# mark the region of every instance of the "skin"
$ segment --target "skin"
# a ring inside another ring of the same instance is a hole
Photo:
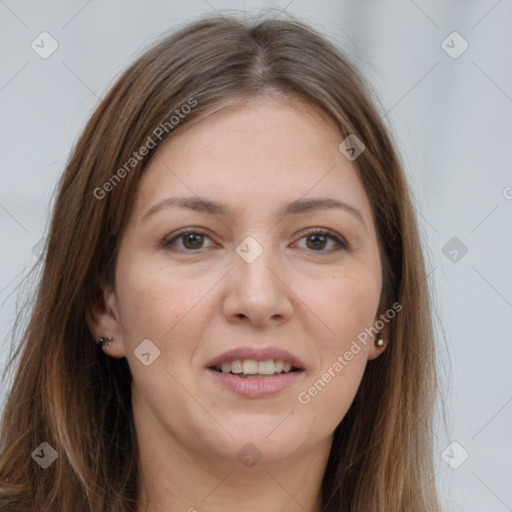
[[[385,348],[376,346],[372,337],[333,379],[306,406],[298,401],[298,393],[307,390],[347,350],[360,333],[378,321],[382,281],[377,239],[368,198],[352,163],[337,149],[343,138],[331,122],[315,108],[296,99],[261,97],[220,110],[185,126],[162,146],[140,182],[134,207],[122,240],[116,266],[116,291],[105,288],[103,302],[92,307],[87,320],[95,337],[110,336],[115,340],[107,353],[113,357],[126,357],[132,373],[133,408],[143,472],[138,511],[216,511],[234,509],[251,511],[319,511],[321,482],[332,442],[332,434],[353,401],[368,360],[379,356]],[[269,398],[244,398],[217,383],[205,366],[212,358],[234,347],[247,346],[285,348],[306,363],[299,383]],[[237,213],[222,217],[176,207],[162,208],[143,220],[143,216],[159,201],[172,196],[202,196],[231,206]],[[361,212],[364,224],[348,211],[328,208],[280,219],[278,209],[298,198],[329,197],[348,202]],[[332,238],[318,241],[302,232],[307,228],[328,228],[350,244],[350,250],[333,251],[337,244]],[[235,250],[248,235],[253,237],[264,251],[253,263],[247,263]],[[147,338],[159,348],[161,354],[146,367],[133,352]],[[262,457],[252,468],[241,463],[236,453],[250,441]],[[162,241],[185,227],[205,232],[204,239],[179,238],[167,248]],[[387,340],[387,326],[381,331]]]

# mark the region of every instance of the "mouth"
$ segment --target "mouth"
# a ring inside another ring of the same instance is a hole
[[[306,371],[303,363],[299,358],[282,349],[269,347],[265,348],[258,348],[249,346],[233,349],[218,356],[209,362],[206,367],[210,374],[221,387],[246,398],[262,398],[275,396],[296,385],[303,379]]]
[[[236,360],[223,362],[221,365],[213,365],[208,368],[220,373],[235,375],[240,378],[252,379],[273,377],[294,372],[300,372],[305,370],[292,365],[290,362],[279,359],[276,360],[272,359],[263,360],[259,361],[255,359],[234,359]]]

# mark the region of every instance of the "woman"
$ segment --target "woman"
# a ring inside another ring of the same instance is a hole
[[[295,20],[262,20],[252,25],[232,17],[215,17],[194,22],[153,46],[124,73],[94,113],[73,152],[58,189],[37,298],[16,359],[16,372],[3,415],[0,467],[0,509],[7,511],[122,511],[217,510],[425,512],[439,511],[433,468],[431,426],[436,389],[433,332],[425,269],[410,193],[397,155],[360,76],[339,50],[312,29]]]

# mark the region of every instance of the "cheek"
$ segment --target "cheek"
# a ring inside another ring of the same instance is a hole
[[[150,338],[161,350],[161,362],[178,358],[189,359],[195,347],[195,340],[200,340],[208,316],[205,312],[211,290],[220,279],[216,272],[208,273],[204,271],[193,275],[187,274],[177,266],[171,268],[167,265],[156,264],[149,258],[137,260],[119,261],[118,274],[119,281],[118,294],[119,311],[124,329],[126,342],[131,352],[143,339]],[[187,340],[187,343],[179,343],[183,340]]]
[[[342,419],[352,403],[364,373],[367,364],[368,344],[357,338],[374,323],[380,295],[380,278],[365,267],[364,271],[345,273],[332,278],[322,286],[321,292],[314,295],[310,293],[309,300],[329,329],[324,326],[315,338],[320,362],[320,366],[305,384],[297,398],[301,405],[323,417],[326,431],[336,426]]]
[[[358,272],[356,268],[350,272],[345,272],[322,282],[322,286],[316,288],[310,287],[302,294],[305,303],[310,306],[323,322],[322,335],[315,338],[322,341],[321,350],[332,359],[332,355],[344,352],[358,335],[374,323],[380,297],[380,279],[367,270]]]
[[[168,287],[160,280],[154,279],[148,274],[139,274],[135,272],[130,272],[125,280],[119,287],[119,294],[120,314],[127,332],[131,335],[160,338],[163,333],[170,329],[175,322],[175,317],[180,315],[175,306],[178,302],[173,294],[173,289]]]
[[[144,326],[148,328],[153,324],[157,333],[162,334],[162,323],[166,323],[167,329],[172,328],[174,317],[180,317],[180,311],[183,307],[183,300],[193,287],[189,287],[184,289],[179,280],[179,269],[171,269],[155,263],[151,255],[146,256],[135,246],[131,247],[128,243],[120,253],[120,257],[117,264],[118,299],[120,304],[120,311],[129,325],[136,329]],[[130,254],[134,256],[126,256]]]
[[[310,423],[318,431],[316,435],[324,436],[331,433],[343,419],[353,402],[363,376],[366,364],[366,358],[362,351],[354,356],[352,360],[345,365],[339,362],[327,365],[320,374],[301,389],[297,397],[299,410],[302,412],[304,424]]]

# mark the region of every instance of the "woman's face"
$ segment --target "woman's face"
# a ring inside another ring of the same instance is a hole
[[[371,337],[365,345],[356,338],[377,320],[382,281],[379,253],[369,201],[352,164],[337,148],[343,139],[333,126],[308,105],[296,100],[258,99],[242,105],[227,107],[179,130],[159,151],[140,182],[134,207],[122,240],[116,267],[116,291],[106,290],[106,310],[96,316],[96,334],[115,338],[109,353],[115,357],[126,357],[133,376],[133,409],[138,432],[166,440],[167,446],[178,446],[196,456],[230,464],[259,459],[260,466],[294,458],[315,448],[329,449],[332,434],[353,401],[368,359],[377,357],[383,349],[375,346]],[[320,201],[338,201],[351,207],[324,207]],[[301,370],[269,376],[287,368],[287,362]],[[307,229],[330,233],[310,234]]]

